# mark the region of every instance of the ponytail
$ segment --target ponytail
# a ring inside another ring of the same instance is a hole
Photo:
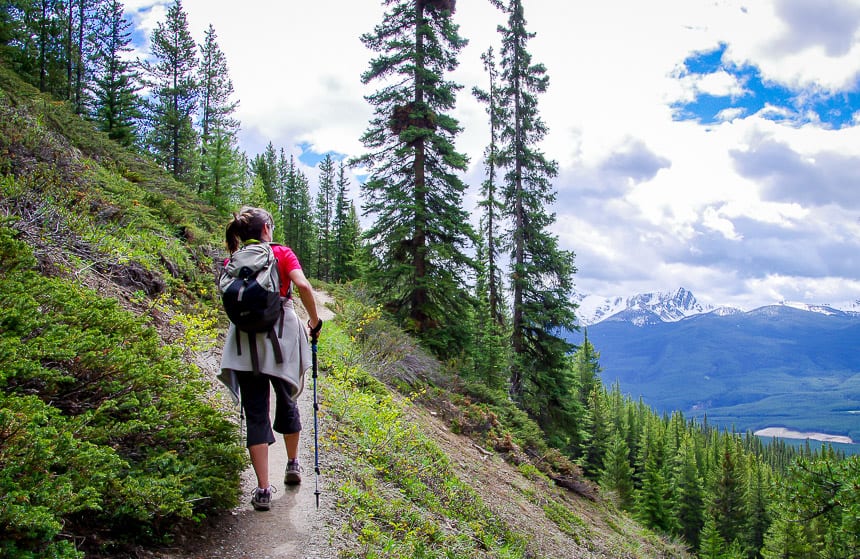
[[[241,243],[241,238],[239,230],[240,228],[240,216],[233,212],[233,219],[227,224],[225,239],[226,237],[226,245],[227,249],[230,254],[234,253],[239,247]]]
[[[225,233],[225,238],[227,250],[231,254],[240,248],[241,244],[253,239],[259,240],[262,235],[263,227],[268,223],[273,223],[272,215],[264,209],[247,206],[243,206],[238,213],[233,213],[233,219],[228,223]]]

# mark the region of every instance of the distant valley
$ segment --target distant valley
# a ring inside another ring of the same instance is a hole
[[[660,412],[682,411],[686,416],[740,431],[782,427],[789,431],[846,437],[860,443],[860,313],[826,307],[768,306],[745,312],[736,309],[703,307],[690,292],[683,288],[673,293],[658,293],[611,299],[602,302],[584,301],[580,309],[591,314],[579,321],[587,325],[569,335],[572,342],[580,344],[585,333],[600,354],[603,382],[607,387],[618,381],[623,392],[643,401]]]

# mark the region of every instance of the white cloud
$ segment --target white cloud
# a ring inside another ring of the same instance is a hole
[[[725,122],[734,120],[740,118],[745,115],[746,111],[742,108],[728,108],[720,111],[716,116],[716,120]]]
[[[682,87],[687,91],[684,100],[693,100],[701,94],[723,97],[727,96],[735,98],[745,95],[747,91],[742,83],[733,75],[723,70],[705,74],[690,74],[685,76],[679,80]]]
[[[702,219],[702,224],[707,228],[721,233],[726,239],[733,240],[739,240],[743,237],[737,233],[731,220],[724,216],[721,210],[711,207],[705,209]]]
[[[547,65],[550,91],[540,97],[540,112],[551,131],[540,148],[560,164],[557,232],[563,247],[577,252],[577,289],[608,295],[671,289],[684,285],[706,302],[748,307],[785,298],[816,303],[859,298],[860,261],[845,257],[838,247],[860,250],[856,205],[851,211],[853,164],[860,168],[860,126],[831,131],[813,122],[800,127],[778,122],[781,108],[766,106],[756,115],[728,109],[713,126],[674,120],[670,102],[700,94],[740,95],[745,85],[726,72],[676,79],[681,63],[691,55],[726,45],[725,62],[758,67],[764,79],[818,94],[854,85],[860,72],[860,0],[826,0],[820,11],[806,0],[681,0],[590,2],[525,1],[527,27],[538,34],[529,44],[534,61]],[[251,154],[259,153],[268,141],[297,154],[299,143],[309,143],[316,152],[361,153],[360,137],[372,112],[362,96],[373,90],[359,83],[371,56],[358,39],[380,21],[384,9],[378,0],[316,0],[312,2],[183,0],[197,41],[211,22],[227,58],[240,106],[244,148]],[[463,85],[455,115],[465,128],[456,145],[472,159],[467,177],[474,189],[480,181],[483,151],[488,138],[484,109],[468,93],[473,85],[487,87],[479,56],[491,44],[498,50],[497,24],[504,21],[488,2],[458,1],[455,19],[468,43],[452,78]],[[796,246],[815,252],[816,258],[798,267]],[[149,11],[142,23],[152,29],[161,8]],[[792,163],[804,173],[792,175],[784,164]]]

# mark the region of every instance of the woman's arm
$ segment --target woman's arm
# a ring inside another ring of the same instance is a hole
[[[301,300],[309,316],[309,324],[312,328],[319,324],[320,320],[317,311],[313,290],[311,285],[301,269],[294,269],[288,273],[294,286],[298,289]]]

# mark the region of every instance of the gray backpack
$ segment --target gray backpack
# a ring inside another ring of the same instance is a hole
[[[269,243],[255,243],[246,245],[233,253],[222,271],[219,281],[219,288],[225,312],[237,330],[237,351],[241,356],[241,333],[246,331],[248,338],[253,370],[259,373],[259,360],[256,344],[256,333],[266,332],[273,346],[276,363],[281,364],[283,360],[279,341],[275,329],[279,321],[282,336],[283,324],[283,303],[280,294],[280,280],[278,272],[278,262]]]

